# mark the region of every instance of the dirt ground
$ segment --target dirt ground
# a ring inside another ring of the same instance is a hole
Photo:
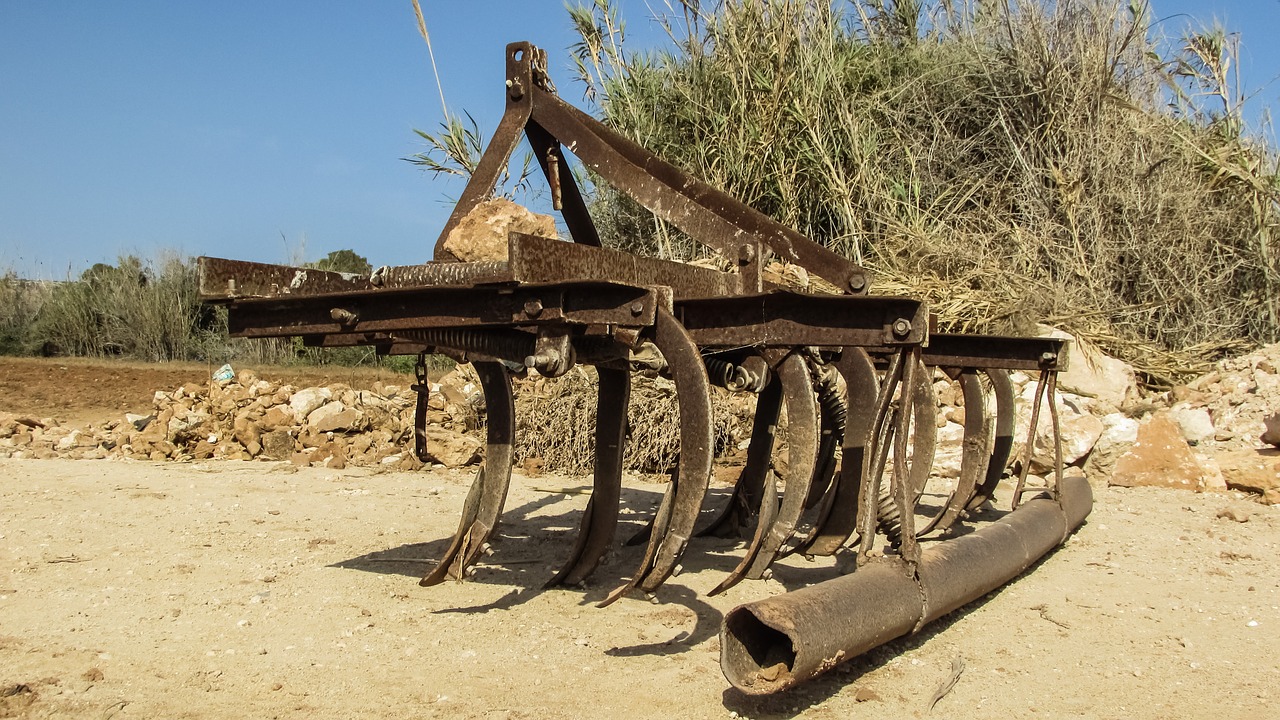
[[[1271,696],[1280,693],[1280,575],[1273,565],[1280,539],[1280,511],[1235,495],[1095,486],[1095,510],[1077,536],[1016,582],[909,638],[895,641],[789,693],[757,700],[732,690],[719,671],[719,617],[732,606],[832,576],[830,563],[787,559],[768,582],[746,582],[713,599],[705,595],[735,564],[742,550],[723,540],[695,540],[678,575],[657,594],[658,604],[630,596],[605,610],[593,606],[638,563],[641,548],[621,548],[585,588],[540,589],[566,555],[585,500],[586,478],[515,477],[495,549],[473,580],[423,589],[416,583],[454,531],[471,472],[382,473],[366,468],[335,470],[266,462],[154,463],[126,461],[0,460],[0,717],[183,718],[263,717],[677,718],[1012,718],[1276,718]],[[0,410],[87,421],[148,407],[152,390],[205,379],[210,368],[0,361]],[[624,493],[623,537],[651,514],[664,487],[631,477]],[[965,666],[955,687],[930,710],[930,701],[959,658]]]

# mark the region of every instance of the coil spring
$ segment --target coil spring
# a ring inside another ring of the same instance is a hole
[[[840,395],[836,373],[824,370],[817,373],[817,380],[815,387],[818,402],[824,421],[829,421],[831,434],[839,438],[843,438],[847,422],[847,408]],[[823,433],[827,435],[827,428],[823,427]]]
[[[735,371],[739,368],[736,364],[716,358],[708,357],[704,357],[704,361],[711,384],[723,388],[727,388],[730,382],[734,380]]]
[[[889,489],[882,486],[879,498],[877,524],[878,530],[888,537],[891,547],[896,548],[900,547],[902,539],[902,519],[895,502]]]
[[[473,328],[440,328],[435,329],[398,332],[397,336],[435,346],[467,352],[478,353],[502,359],[521,361],[534,352],[535,338],[531,335],[517,331],[478,330]]]

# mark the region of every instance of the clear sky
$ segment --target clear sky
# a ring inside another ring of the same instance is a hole
[[[425,261],[461,185],[436,179],[400,159],[423,149],[411,128],[436,130],[443,116],[425,44],[418,34],[410,0],[226,0],[200,3],[150,0],[34,2],[0,0],[0,272],[10,268],[27,277],[62,279],[127,252],[152,257],[163,250],[281,263],[303,252],[311,260],[343,247],[354,249],[378,265]],[[567,48],[575,39],[561,0],[421,0],[449,108],[470,111],[487,133],[493,131],[502,110],[503,48],[510,41],[529,40],[549,51],[552,75],[563,97],[580,105],[581,89],[571,77]],[[1280,107],[1280,0],[1155,0],[1156,16],[1169,19],[1171,33],[1189,18],[1220,21],[1243,36],[1246,85],[1262,88],[1251,112]],[[636,48],[660,40],[647,7],[662,7],[662,0],[619,0]]]

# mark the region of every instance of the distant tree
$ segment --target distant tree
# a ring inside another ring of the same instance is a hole
[[[364,257],[349,249],[343,249],[331,252],[325,257],[311,264],[315,268],[320,270],[368,275],[372,272],[373,268],[369,261]]]

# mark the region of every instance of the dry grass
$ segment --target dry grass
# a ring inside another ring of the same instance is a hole
[[[1019,332],[1045,321],[1096,341],[1160,384],[1199,370],[1221,352],[1280,339],[1280,252],[1273,236],[1280,221],[1280,177],[1274,150],[1242,133],[1239,90],[1233,83],[1234,49],[1219,30],[1189,30],[1180,38],[1161,37],[1146,6],[1100,0],[990,3],[762,0],[724,0],[671,6],[665,16],[674,50],[625,53],[617,10],[604,0],[573,12],[580,34],[579,71],[607,121],[661,155],[877,272],[873,292],[924,295],[950,330]],[[595,208],[612,243],[659,256],[690,257],[700,251],[627,200],[601,187]]]
[[[598,381],[594,368],[580,365],[559,379],[542,378],[521,382],[517,386],[516,417],[516,462],[519,466],[527,460],[541,461],[542,469],[572,475],[589,475],[593,472]],[[628,415],[629,428],[624,457],[624,468],[629,471],[650,474],[666,474],[674,465],[679,455],[679,428],[675,386],[670,380],[633,375]],[[751,402],[713,387],[713,414],[712,425],[716,456],[732,449],[750,430]]]

